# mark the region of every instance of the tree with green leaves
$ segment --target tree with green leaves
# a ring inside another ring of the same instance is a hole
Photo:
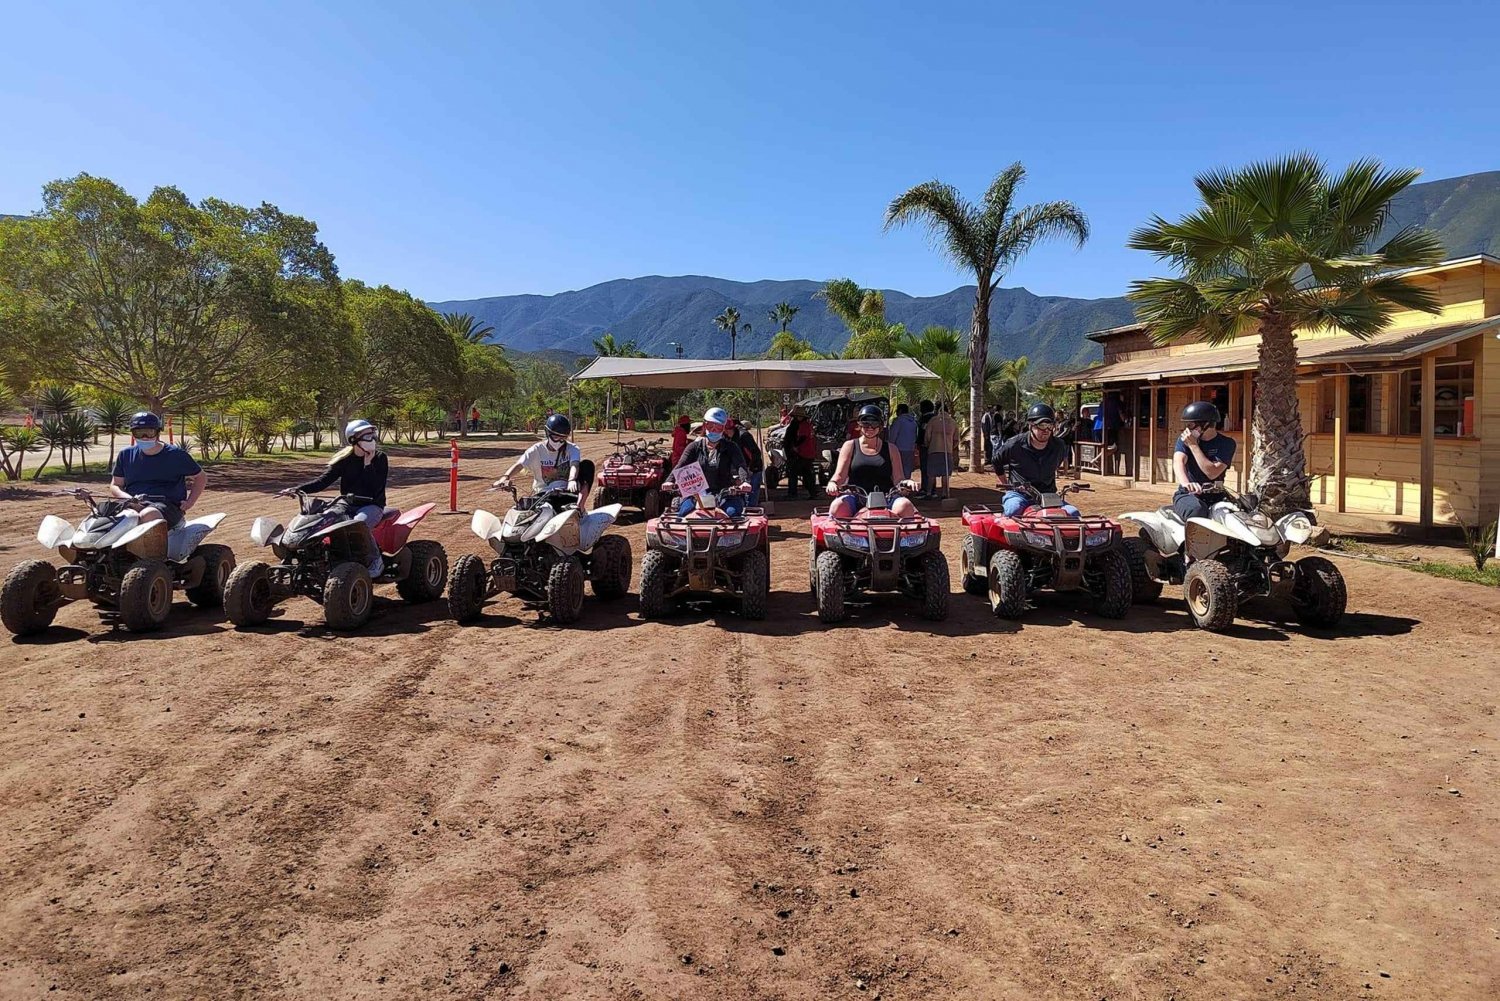
[[[45,375],[138,400],[154,411],[185,410],[236,392],[248,379],[277,379],[316,340],[339,283],[332,255],[317,238],[316,225],[265,204],[253,209],[210,198],[194,204],[177,188],[159,187],[142,203],[109,180],[83,175],[44,187],[42,212],[27,219],[0,222],[0,312],[25,324],[25,337],[40,347],[29,356]]]
[[[1022,409],[1021,403],[1023,390],[1030,365],[1029,357],[1024,356],[1000,362],[995,373],[997,378],[991,381],[992,386],[997,383],[1001,387],[1013,390],[1014,408],[1019,415]]]
[[[728,306],[720,315],[714,318],[714,324],[722,331],[726,332],[730,338],[731,352],[731,360],[736,359],[736,350],[737,338],[742,334],[749,335],[752,330],[752,325],[748,322],[740,323],[741,314],[736,307]]]
[[[457,339],[473,344],[487,343],[490,334],[494,333],[494,327],[466,313],[441,313],[440,315],[444,328]]]
[[[886,229],[919,221],[927,226],[939,251],[958,269],[974,276],[977,285],[968,346],[969,369],[970,471],[980,472],[985,454],[980,419],[984,401],[985,377],[990,345],[990,306],[993,295],[1010,269],[1039,241],[1057,237],[1069,238],[1081,247],[1089,235],[1088,221],[1072,202],[1055,201],[1021,207],[1013,205],[1015,194],[1027,176],[1024,167],[1016,162],[996,176],[978,204],[967,202],[953,186],[934,180],[912,187],[895,198],[885,212]]]
[[[786,301],[782,301],[776,304],[769,313],[769,317],[773,322],[778,324],[780,332],[787,332],[790,324],[798,312],[800,312],[800,308]]]
[[[930,380],[902,380],[898,387],[898,393],[910,399],[921,393],[944,403],[951,414],[958,415],[957,404],[964,394],[968,381],[968,364],[963,350],[961,332],[935,325],[925,328],[920,335],[904,335],[896,342],[895,353],[917,361],[938,377],[935,383]]]
[[[1375,160],[1356,161],[1335,176],[1314,155],[1296,154],[1239,168],[1206,173],[1195,179],[1201,205],[1175,223],[1157,216],[1131,236],[1130,247],[1150,252],[1176,269],[1178,276],[1133,282],[1129,295],[1157,344],[1191,337],[1212,344],[1227,344],[1242,335],[1259,334],[1251,484],[1268,514],[1277,515],[1311,506],[1296,385],[1297,360],[1296,329],[1336,329],[1364,340],[1382,331],[1396,310],[1439,311],[1435,296],[1401,271],[1438,263],[1444,255],[1439,239],[1426,230],[1408,226],[1374,249],[1370,245],[1389,219],[1391,201],[1420,176],[1416,169],[1387,170]]]
[[[124,398],[115,394],[105,394],[98,398],[94,411],[98,427],[108,433],[109,441],[109,468],[113,468],[116,440],[116,436],[126,428],[130,418],[135,411],[132,405]]]
[[[869,358],[892,357],[896,352],[896,344],[907,333],[904,325],[887,323],[884,296],[880,290],[862,288],[852,279],[840,278],[828,281],[814,297],[823,300],[830,312],[842,321],[851,334],[842,354],[846,358]]]
[[[459,435],[466,438],[468,431],[468,415],[472,406],[481,398],[498,395],[514,387],[515,373],[503,351],[497,344],[473,343],[454,337],[455,355],[451,363],[452,367],[440,376],[435,388],[441,399],[451,402],[459,416]]]

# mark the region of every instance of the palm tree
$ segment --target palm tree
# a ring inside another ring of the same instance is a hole
[[[472,344],[485,343],[494,331],[494,327],[466,313],[444,313],[440,315],[443,327],[455,338]]]
[[[619,343],[611,332],[605,332],[601,337],[593,340],[592,344],[598,357],[643,357],[644,353],[638,349],[635,340]],[[615,384],[611,381],[606,383],[605,424],[607,428],[612,410],[612,391]]]
[[[851,333],[842,355],[847,358],[889,357],[896,353],[896,343],[907,333],[903,324],[887,324],[883,292],[873,289],[864,289],[851,279],[842,278],[829,281],[814,297],[823,299],[829,310],[843,322]]]
[[[967,364],[963,352],[960,332],[936,325],[925,328],[919,336],[905,334],[897,339],[894,353],[915,359],[937,376],[937,385],[932,389],[930,381],[906,380],[898,387],[901,394],[911,399],[919,393],[930,393],[946,405],[950,413],[956,414],[956,406],[967,385]]]
[[[998,374],[1001,385],[1014,388],[1015,411],[1019,414],[1021,410],[1022,385],[1030,365],[1029,358],[1023,355],[1015,359],[1008,360],[999,364]]]
[[[719,329],[728,333],[731,341],[731,360],[736,359],[736,341],[739,334],[743,333],[748,335],[752,329],[750,322],[740,323],[740,312],[734,306],[728,306],[720,315],[714,318],[714,323]]]
[[[1189,336],[1214,344],[1228,343],[1240,335],[1259,332],[1256,406],[1254,410],[1251,483],[1268,515],[1309,507],[1309,492],[1296,387],[1296,329],[1337,329],[1364,340],[1380,332],[1398,308],[1438,312],[1435,295],[1396,271],[1440,262],[1444,251],[1436,235],[1413,226],[1402,230],[1373,251],[1368,246],[1389,219],[1391,200],[1416,180],[1419,169],[1386,170],[1375,160],[1356,161],[1335,177],[1314,155],[1297,154],[1237,169],[1211,172],[1195,179],[1202,205],[1174,224],[1158,217],[1131,235],[1130,244],[1174,265],[1180,276],[1133,282],[1129,295],[1157,344]]]
[[[98,426],[109,433],[109,467],[113,468],[116,435],[125,428],[132,413],[131,404],[121,396],[108,394],[99,399],[95,411],[95,415]]]
[[[785,301],[776,304],[769,313],[769,317],[773,322],[778,323],[781,332],[787,332],[790,322],[801,309]]]
[[[789,355],[796,356],[812,350],[810,343],[800,339],[793,333],[787,330],[782,330],[773,337],[768,347],[768,354],[778,355],[781,360],[785,360]]]
[[[990,332],[990,301],[1009,269],[1038,241],[1054,237],[1068,237],[1081,247],[1089,235],[1088,221],[1072,202],[1056,201],[1014,209],[1013,197],[1027,175],[1018,161],[996,176],[978,205],[967,202],[953,186],[934,180],[915,186],[892,200],[885,214],[886,229],[912,222],[924,222],[930,229],[939,249],[957,268],[974,275],[977,285],[968,349],[969,364],[970,470],[980,472],[985,452],[980,423]]]

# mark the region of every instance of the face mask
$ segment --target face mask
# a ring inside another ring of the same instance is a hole
[[[355,444],[356,449],[361,453],[365,455],[374,455],[378,448],[378,442],[374,441],[360,441]]]
[[[140,448],[147,454],[154,454],[161,449],[163,443],[159,437],[154,439],[139,439],[138,442]]]
[[[705,436],[708,441],[712,443],[718,443],[723,437],[723,431],[718,432],[705,432]]]

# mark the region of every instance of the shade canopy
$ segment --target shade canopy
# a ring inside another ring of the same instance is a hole
[[[601,357],[571,377],[571,381],[613,379],[628,387],[683,389],[741,389],[792,390],[887,385],[899,379],[936,380],[937,376],[918,362],[906,357],[892,358],[803,361],[759,360],[749,361]]]

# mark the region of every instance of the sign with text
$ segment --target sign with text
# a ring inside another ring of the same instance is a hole
[[[700,463],[694,462],[685,464],[673,471],[672,477],[679,489],[680,495],[684,497],[695,497],[708,491],[708,484]]]

